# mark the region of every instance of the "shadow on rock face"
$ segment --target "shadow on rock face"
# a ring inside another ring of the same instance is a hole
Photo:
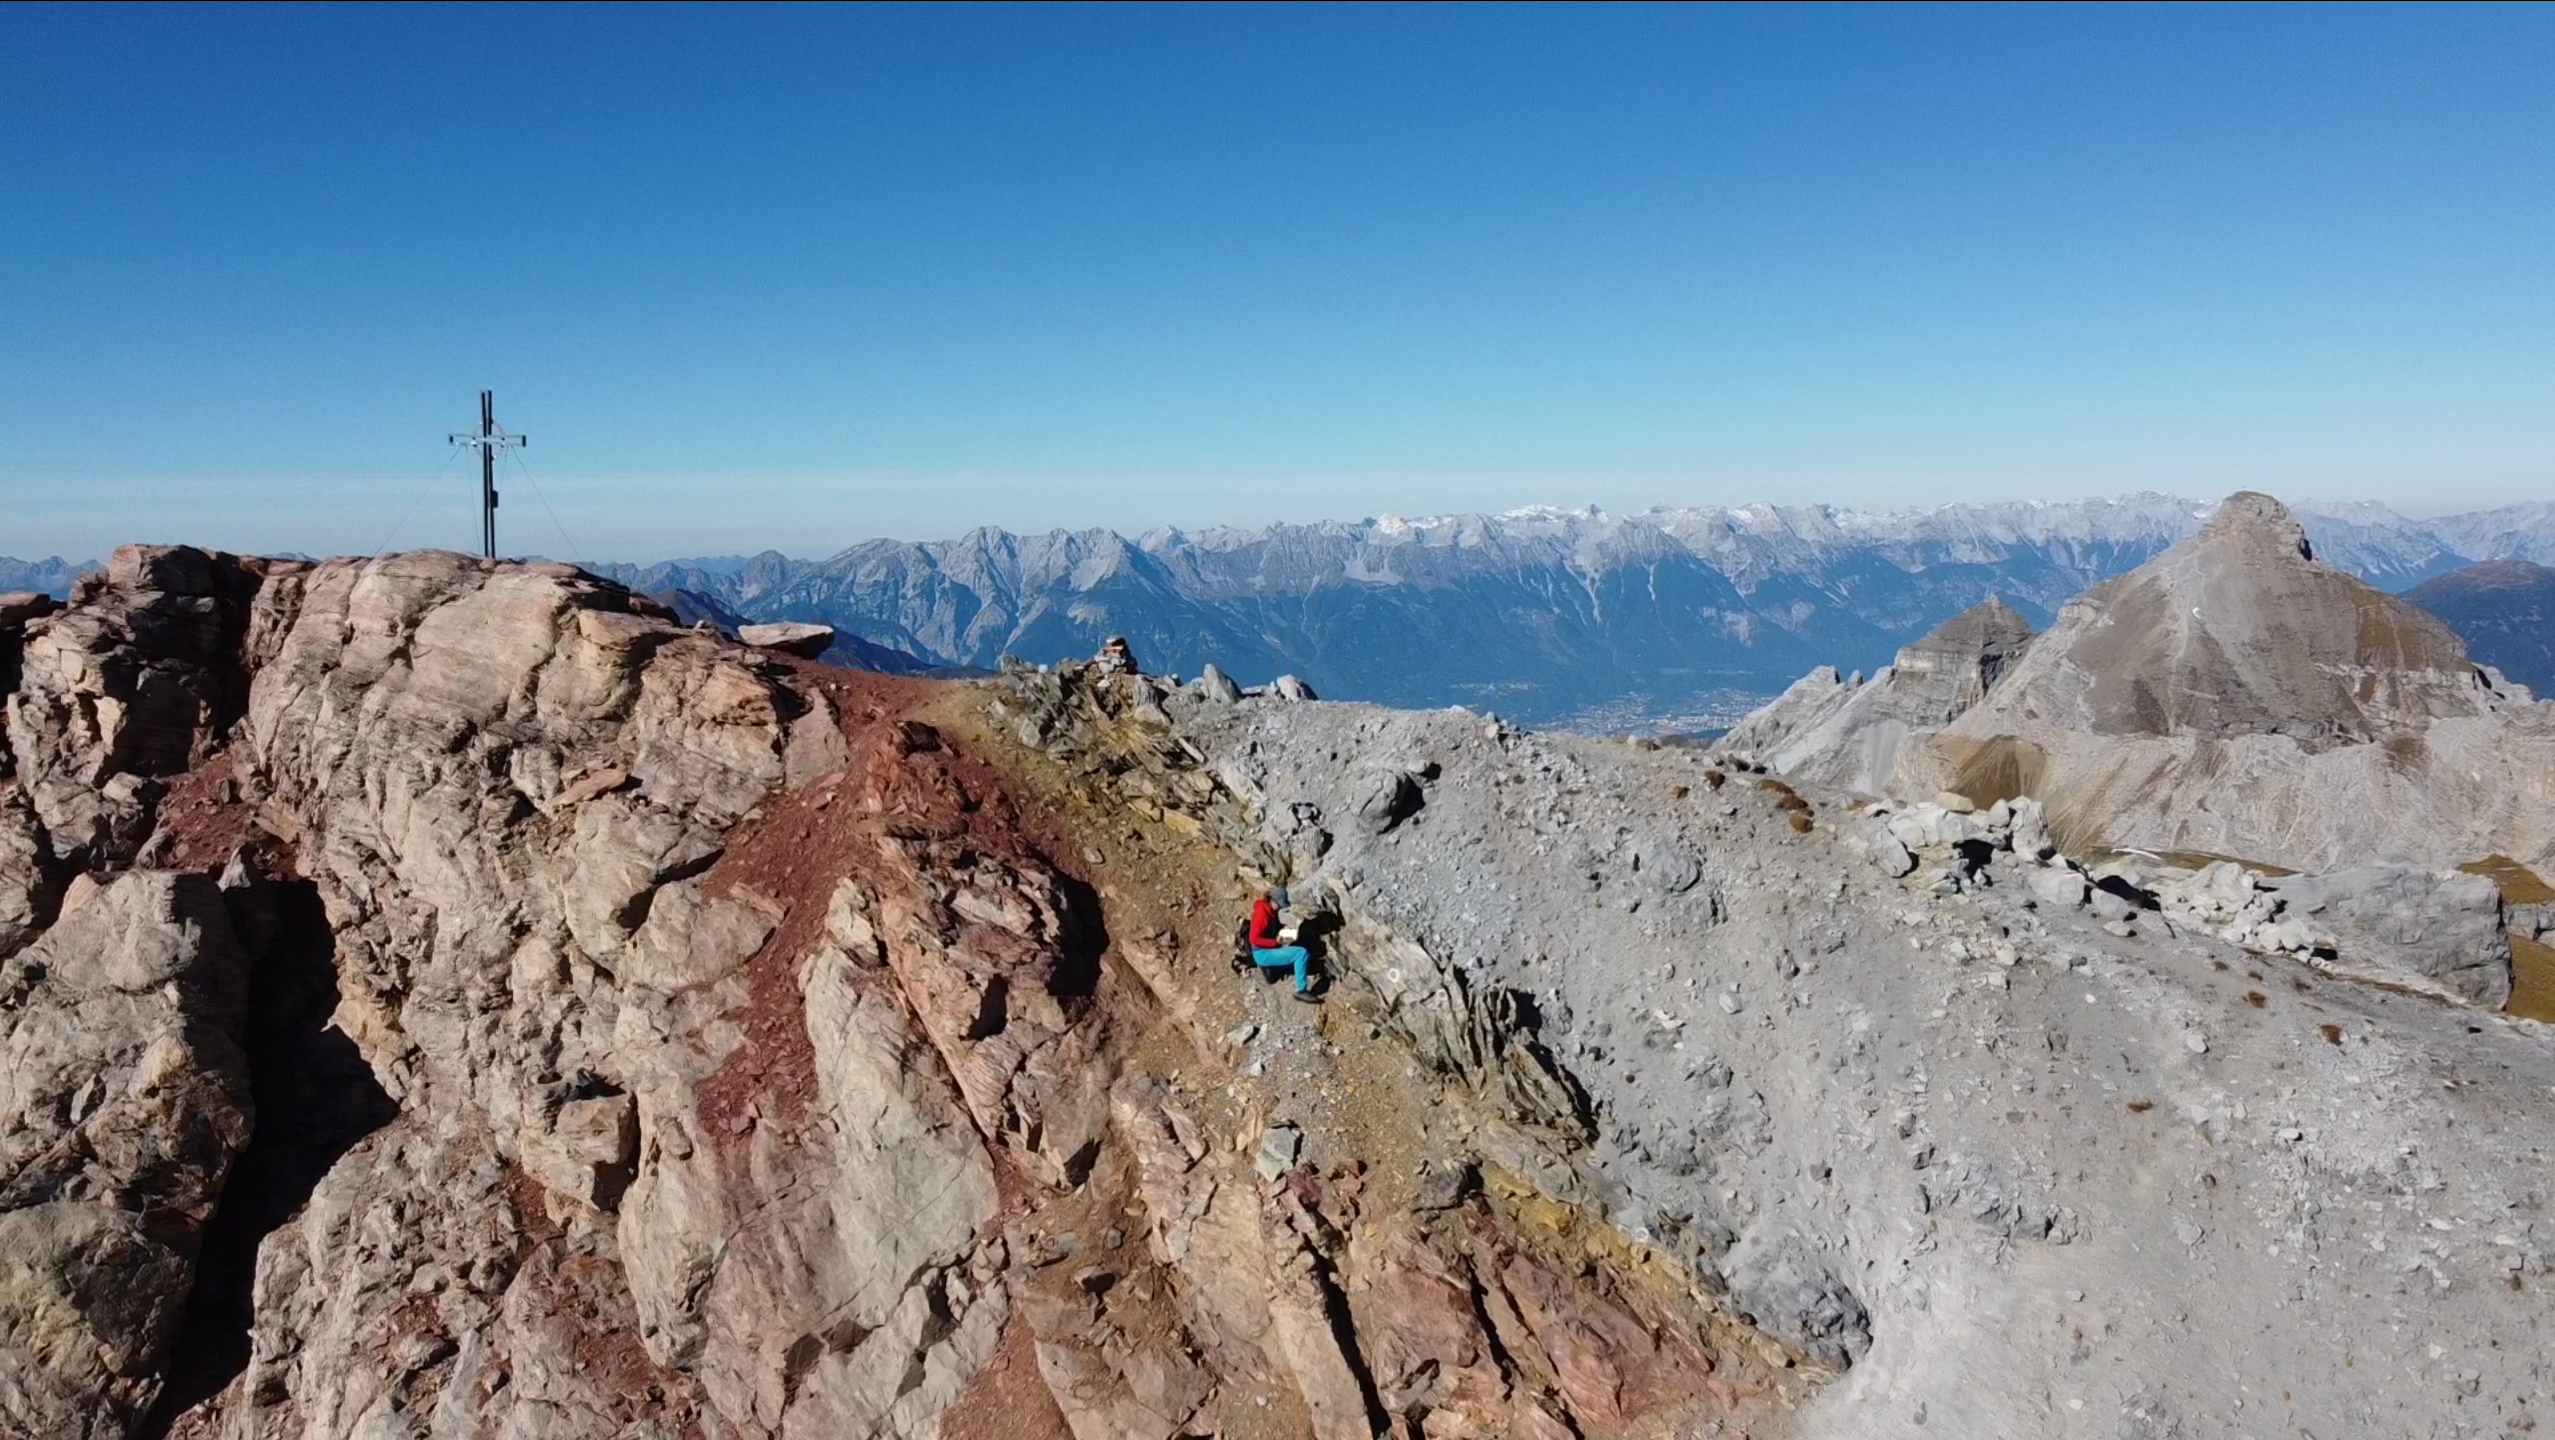
[[[2159,903],[2154,895],[2118,875],[2103,876],[2094,882],[2094,889],[2116,897],[2134,909],[2153,911],[2159,908]]]
[[[1060,893],[1062,930],[1058,958],[1048,978],[1048,991],[1059,998],[1089,998],[1097,992],[1102,956],[1111,944],[1098,894],[1091,885],[1059,870],[1055,882]]]
[[[253,878],[226,891],[235,925],[252,955],[247,1043],[257,1122],[251,1142],[235,1164],[203,1241],[194,1290],[170,1357],[160,1401],[136,1433],[137,1440],[159,1440],[183,1413],[218,1393],[243,1371],[250,1356],[254,1281],[261,1242],[300,1209],[322,1177],[356,1143],[394,1118],[397,1110],[348,1036],[326,1025],[338,1002],[334,939],[315,885],[306,881],[271,882]]]

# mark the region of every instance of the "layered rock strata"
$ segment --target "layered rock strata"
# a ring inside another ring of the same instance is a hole
[[[1726,736],[1730,748],[1760,755],[1769,766],[1789,776],[1826,787],[1876,795],[1888,791],[1897,772],[1902,750],[1931,738],[1982,699],[2027,650],[2034,635],[2027,617],[1993,598],[1965,612],[1899,653],[1894,663],[1869,679],[1841,678],[1833,667],[1818,668]]]

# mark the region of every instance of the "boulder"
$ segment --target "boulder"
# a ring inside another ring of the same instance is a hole
[[[1876,807],[1843,831],[1849,845],[1869,860],[1885,875],[1893,879],[1905,876],[1917,867],[1916,846],[1909,845],[1907,837],[1918,833],[1910,826],[1904,836],[1891,825],[1899,817],[1885,808]]]
[[[796,622],[739,625],[736,632],[738,639],[746,644],[810,659],[817,658],[833,645],[837,632],[833,626],[821,624]]]
[[[2011,849],[2018,855],[2035,862],[2043,860],[2057,852],[2048,826],[2045,809],[2037,799],[2026,796],[2014,799],[2009,806],[2010,826],[2007,839]]]
[[[2370,865],[2319,875],[2281,877],[2259,882],[2282,902],[2282,918],[2299,921],[2332,945],[2335,968],[2367,977],[2441,991],[2479,1006],[2498,1008],[2508,999],[2511,981],[2509,944],[2503,921],[2499,889],[2490,878],[2476,874],[2431,872],[2403,865]]]
[[[1421,809],[1425,802],[1425,792],[1419,779],[1409,772],[1398,769],[1380,772],[1371,779],[1356,807],[1357,814],[1369,833],[1380,835],[1393,830]]]
[[[1839,1371],[1850,1367],[1868,1351],[1872,1342],[1870,1319],[1863,1303],[1799,1238],[1768,1228],[1751,1231],[1726,1255],[1723,1267],[1733,1300],[1765,1329]]]
[[[1884,832],[1874,838],[1867,850],[1876,865],[1887,877],[1902,878],[1916,868],[1917,861],[1907,845],[1894,835]]]
[[[1655,832],[1635,838],[1630,844],[1630,865],[1650,892],[1663,898],[1684,894],[1700,884],[1704,874],[1703,861],[1695,846],[1683,837],[1670,832]]]
[[[1215,664],[1211,662],[1205,664],[1196,683],[1197,693],[1203,698],[1216,704],[1231,704],[1239,701],[1242,694],[1240,687]]]
[[[1929,802],[1914,805],[1891,813],[1884,822],[1889,833],[1912,851],[1946,850],[1979,838],[1985,833],[1985,827],[1971,816],[1953,811],[1939,804]]]
[[[1269,1125],[1264,1131],[1254,1158],[1254,1170],[1263,1181],[1274,1181],[1295,1168],[1299,1161],[1304,1139],[1301,1129],[1289,1122]]]
[[[28,621],[49,615],[59,608],[58,603],[49,595],[42,592],[0,592],[0,628],[22,626]]]
[[[2091,886],[2084,873],[2070,865],[2062,862],[2028,871],[2027,887],[2037,902],[2063,909],[2071,909],[2086,904]]]

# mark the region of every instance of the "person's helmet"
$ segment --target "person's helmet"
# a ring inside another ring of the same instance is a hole
[[[1289,895],[1285,886],[1277,886],[1270,893],[1270,897],[1274,905],[1281,909],[1287,907],[1289,903]]]

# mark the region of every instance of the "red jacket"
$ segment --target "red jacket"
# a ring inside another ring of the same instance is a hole
[[[1281,947],[1285,942],[1280,938],[1277,908],[1264,896],[1255,901],[1251,914],[1249,930],[1250,944],[1256,949],[1272,949]]]

